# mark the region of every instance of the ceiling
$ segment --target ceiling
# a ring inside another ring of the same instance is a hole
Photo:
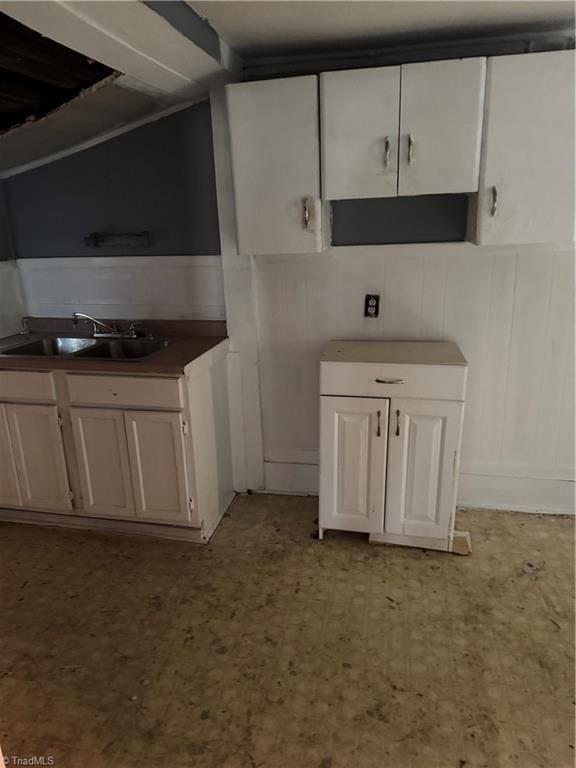
[[[220,60],[220,45],[214,55],[205,51],[186,27],[187,17],[198,18],[184,2],[162,3],[160,8],[177,6],[183,12],[184,30],[156,10],[156,3],[91,0],[30,0],[26,1],[0,0],[0,180],[90,146],[205,97],[210,88],[233,78]]]
[[[575,3],[538,0],[505,2],[480,1],[400,2],[349,0],[339,2],[307,0],[189,0],[189,5],[209,22],[224,40],[241,55],[282,54],[359,47],[377,42],[381,45],[387,42],[456,36],[520,31],[530,27],[552,28],[567,20],[573,25]]]
[[[41,117],[77,96],[83,89],[89,87],[111,75],[113,70],[89,59],[39,34],[0,12],[0,133],[27,121]]]

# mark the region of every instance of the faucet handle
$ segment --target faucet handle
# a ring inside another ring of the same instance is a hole
[[[141,327],[142,325],[142,321],[137,320],[135,321],[131,321],[127,329],[126,334],[127,335],[132,337],[136,337],[137,335],[137,327]]]

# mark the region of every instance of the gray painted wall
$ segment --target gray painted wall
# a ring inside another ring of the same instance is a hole
[[[202,103],[117,137],[97,146],[11,178],[5,184],[17,258],[76,257],[80,256],[211,255],[220,253],[210,111],[209,102]],[[86,247],[83,239],[92,232],[115,233],[136,232],[150,230],[154,241],[150,247]]]
[[[10,225],[7,204],[6,205],[5,183],[0,179],[0,261],[13,259],[14,257],[12,250],[10,231]]]

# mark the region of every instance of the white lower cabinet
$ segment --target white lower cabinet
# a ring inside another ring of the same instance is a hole
[[[66,511],[71,509],[71,493],[69,484],[58,411],[55,405],[8,404],[4,406],[8,424],[8,432],[14,454],[20,492],[21,506],[57,511]]]
[[[224,339],[185,365],[181,374],[122,374],[73,370],[39,371],[0,371],[0,519],[41,523],[47,512],[57,525],[149,533],[203,543],[208,541],[234,496],[230,444],[227,377],[229,344]]]
[[[184,425],[181,413],[167,413],[144,411],[125,411],[124,416],[126,426],[137,517],[155,520],[180,521],[189,521],[192,504],[188,490],[183,436],[184,432]]]
[[[71,408],[71,417],[83,499],[83,512],[88,515],[124,518],[134,517],[148,521],[185,523],[190,521],[190,507],[183,437],[184,425],[181,413],[90,408]]]
[[[5,405],[0,404],[0,505],[9,506],[21,506],[21,497],[16,466],[15,454],[10,437],[9,432],[7,410]]]
[[[391,403],[391,424],[389,445],[385,532],[394,535],[405,535],[445,541],[449,538],[455,505],[456,472],[464,403],[444,401],[392,398]]]
[[[382,531],[384,516],[384,495],[386,472],[386,452],[388,417],[388,400],[346,397],[323,397],[321,403],[321,450],[325,460],[321,477],[321,515],[323,527],[371,533]]]
[[[131,517],[135,514],[126,435],[123,412],[119,410],[91,408],[71,408],[71,416],[77,461],[82,491],[83,509],[86,514],[123,517]]]
[[[465,393],[467,365],[457,345],[446,342],[331,342],[324,354],[321,365],[319,537],[327,528],[369,533],[371,541],[448,550],[452,549],[458,468],[464,406],[464,401],[453,399],[456,393]],[[364,394],[375,389],[382,393],[377,398]],[[439,382],[443,383],[446,399],[440,399]],[[402,390],[411,396],[401,397]],[[435,394],[426,398],[426,391]]]

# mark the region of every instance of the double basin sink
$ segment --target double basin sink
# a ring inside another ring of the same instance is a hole
[[[72,357],[80,359],[96,359],[139,360],[147,357],[168,346],[169,342],[161,339],[143,339],[121,338],[98,339],[71,337],[59,337],[47,336],[31,341],[27,341],[1,351],[0,355],[7,356],[42,357]]]

